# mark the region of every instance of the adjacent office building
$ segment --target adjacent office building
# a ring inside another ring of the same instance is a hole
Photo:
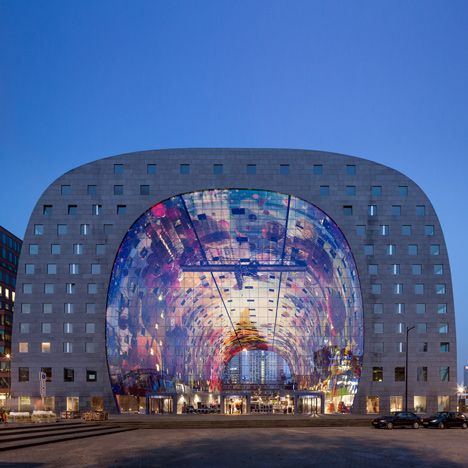
[[[253,391],[259,407],[280,407],[286,412],[318,410],[329,412],[384,413],[405,407],[405,379],[408,383],[408,409],[422,414],[456,407],[456,359],[455,320],[450,269],[443,232],[430,200],[416,183],[400,172],[366,159],[317,151],[270,149],[175,149],[126,154],[100,160],[70,170],[50,185],[39,199],[29,221],[19,265],[16,317],[13,330],[12,405],[24,410],[40,406],[38,372],[47,373],[46,406],[55,409],[81,410],[92,407],[124,412],[181,412],[195,402],[218,407],[221,411],[248,412]],[[276,373],[276,388],[261,395],[262,385],[233,387],[225,383],[226,367],[234,368],[245,352],[276,354],[291,372],[286,382]]]
[[[0,225],[0,406],[4,406],[9,395],[10,391],[10,382],[11,340],[14,307],[17,269],[19,257],[22,243],[20,239]]]

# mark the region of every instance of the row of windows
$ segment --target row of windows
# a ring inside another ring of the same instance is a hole
[[[372,234],[373,232],[372,230],[368,230],[366,225],[356,225],[356,235],[363,238],[367,234]],[[417,234],[417,232],[413,232],[413,229],[411,225],[401,225],[400,228],[401,235],[410,235]],[[390,225],[383,224],[378,227],[377,233],[382,236],[388,236],[390,233]],[[425,236],[435,236],[435,229],[434,225],[425,225],[423,232]],[[410,234],[406,234],[409,232]]]
[[[19,367],[18,372],[18,382],[29,382],[30,378],[30,372],[29,367]],[[73,382],[75,379],[75,373],[73,368],[63,368],[63,382]],[[94,370],[86,369],[86,382],[97,382],[97,372]],[[52,382],[52,368],[48,367],[42,367],[41,370],[46,376],[46,382]]]
[[[44,225],[42,224],[35,224],[34,227],[34,233],[36,236],[40,236],[44,235],[45,231]],[[79,231],[81,235],[87,235],[91,234],[91,225],[89,224],[81,224],[80,227],[80,231]],[[105,234],[109,234],[113,226],[112,224],[104,224],[103,227],[103,233]],[[57,226],[57,233],[59,228]]]
[[[75,275],[80,273],[80,264],[74,263],[68,265],[68,271],[70,275]],[[46,264],[47,271],[46,269],[48,275],[54,275],[58,273],[58,268],[57,264]],[[25,275],[31,275],[35,274],[36,270],[36,264],[25,264]],[[101,264],[90,264],[90,274],[97,275],[101,274]]]
[[[402,216],[402,205],[391,205],[390,210],[390,214],[393,216]],[[378,205],[368,205],[367,214],[371,217],[378,216]],[[416,205],[415,210],[416,216],[426,216],[426,209],[425,205]],[[345,216],[349,216],[353,215],[353,205],[343,205],[343,213]],[[321,195],[329,195],[329,186],[322,186],[320,191]],[[321,190],[324,189],[324,192]]]
[[[391,264],[389,265],[385,265],[388,274],[395,276],[400,275],[401,271],[401,264]],[[419,276],[423,274],[423,265],[419,264],[410,264],[407,269],[411,272],[412,275]],[[437,275],[444,275],[444,266],[441,264],[433,264],[431,270],[432,268],[432,274]],[[379,265],[375,264],[368,264],[368,275],[379,275]],[[406,267],[406,265],[403,266]]]
[[[366,410],[368,414],[376,414],[381,413],[380,405],[381,401],[381,397],[377,396],[366,396]],[[414,395],[412,400],[414,413],[427,413],[427,397],[423,395],[418,396]],[[389,399],[390,412],[399,412],[403,410],[403,397],[399,395],[397,396],[390,396]],[[437,410],[441,412],[450,410],[450,395],[439,395],[437,398]]]
[[[54,305],[50,303],[42,303],[42,313],[49,314],[53,313],[54,309]],[[96,303],[85,303],[85,310],[87,314],[92,314],[96,313]],[[75,303],[64,303],[64,313],[70,314],[75,312]],[[21,306],[21,312],[24,314],[30,314],[32,310],[32,305],[28,303],[22,303]]]
[[[415,377],[418,382],[428,382],[428,367],[426,366],[416,367],[416,372]],[[384,367],[373,367],[372,372],[372,382],[384,382]],[[393,380],[396,382],[405,382],[405,367],[395,367],[393,372],[390,374],[393,374]],[[439,366],[439,377],[440,381],[450,381],[450,366]]]
[[[373,341],[373,352],[378,353],[389,353],[387,352],[406,353],[406,342],[388,343]],[[416,348],[417,352],[422,353],[427,353],[429,349],[429,343],[425,341],[416,342]],[[450,352],[450,342],[439,342],[439,352]],[[433,343],[431,343],[432,348]]]
[[[428,323],[424,322],[420,322],[415,325],[415,328],[418,333],[428,333]],[[374,322],[373,327],[374,325],[374,334],[380,334],[384,333],[384,322]],[[406,325],[404,322],[400,322],[395,325],[395,333],[400,334],[406,333]],[[443,334],[448,333],[449,329],[447,323],[440,323],[438,326],[438,332]]]
[[[408,244],[406,251],[407,255],[413,256],[417,256],[420,251],[419,244]],[[440,244],[432,244],[429,246],[428,253],[432,256],[437,256],[441,254]],[[387,255],[396,255],[397,251],[397,247],[396,244],[388,244],[384,246],[386,256]],[[363,246],[364,254],[365,256],[375,255],[375,246],[372,244],[366,244]]]
[[[396,314],[404,314],[406,309],[406,303],[396,303],[391,306]],[[418,303],[414,305],[414,311],[418,314],[425,314],[428,306],[424,303]],[[373,313],[378,314],[383,314],[384,310],[384,304],[380,303],[373,303]],[[436,309],[437,313],[442,315],[447,313],[447,304],[444,303],[436,305]]]
[[[19,330],[21,334],[26,334],[30,333],[31,324],[26,322],[20,322],[19,325]],[[96,331],[96,324],[92,322],[86,322],[85,325],[85,333],[90,334],[94,334]],[[74,330],[75,324],[68,322],[63,323],[63,333],[67,334],[71,334]],[[52,333],[52,324],[44,321],[41,325],[41,332],[47,334]]]
[[[15,291],[0,285],[0,297],[4,297],[5,299],[10,300],[13,302],[15,301]]]
[[[427,293],[427,289],[423,283],[418,283],[413,285],[413,293],[416,295],[422,295]],[[404,292],[404,283],[396,283],[391,286],[393,294],[398,295],[402,295]],[[382,292],[382,283],[371,283],[371,294],[376,295],[380,295]],[[442,295],[446,293],[446,284],[437,284],[434,286],[435,294]]]
[[[43,290],[44,294],[55,294],[55,288],[56,284],[52,283],[44,283]],[[75,294],[77,290],[76,289],[76,283],[65,283],[65,294]],[[22,290],[24,294],[33,294],[33,283],[23,283]],[[88,294],[97,294],[98,286],[96,283],[87,283],[87,290]]]
[[[324,168],[323,164],[313,164],[309,170],[312,175],[324,175]],[[343,167],[343,172],[347,175],[353,176],[357,174],[357,166],[354,164],[348,164]],[[225,168],[223,163],[214,163],[212,166],[213,175],[221,175],[225,173]],[[288,175],[290,172],[290,164],[282,163],[277,166],[278,173],[281,175]],[[183,175],[187,175],[191,173],[191,165],[187,163],[181,163],[179,166],[179,173]],[[245,173],[249,175],[255,175],[257,172],[257,164],[250,163],[245,165]],[[125,172],[125,164],[114,164],[113,170],[115,175],[123,175]],[[157,164],[146,164],[146,173],[149,175],[153,175],[157,174]],[[381,196],[382,192],[382,186],[376,185],[371,187],[371,192],[373,196]],[[404,197],[408,196],[408,186],[402,185],[398,187],[398,193]],[[62,195],[71,195],[71,185],[61,185],[61,191]],[[332,175],[336,177],[336,169],[332,168]]]
[[[78,244],[73,244],[72,249],[72,253],[75,255],[83,255],[85,251],[84,245],[77,243]],[[58,255],[63,254],[61,244],[50,244],[50,253],[54,255]],[[95,249],[95,253],[97,256],[101,256],[105,254],[106,250],[106,244],[96,244]],[[29,244],[29,255],[39,255],[39,244]]]
[[[98,217],[102,212],[102,204],[91,204],[91,214]],[[118,204],[116,207],[115,213],[118,215],[125,215],[126,213],[127,206]],[[53,212],[53,205],[43,205],[43,215],[47,216],[51,216]],[[69,215],[76,215],[78,209],[77,205],[68,205],[68,211],[67,211]],[[65,226],[64,224],[60,226]]]
[[[30,353],[30,342],[18,342],[18,349],[19,353]],[[41,353],[50,353],[52,350],[51,342],[47,341],[48,342],[41,342],[39,348]],[[86,342],[83,350],[87,353],[96,353],[96,344],[92,342]],[[74,343],[70,342],[62,342],[62,348],[64,353],[73,353]]]

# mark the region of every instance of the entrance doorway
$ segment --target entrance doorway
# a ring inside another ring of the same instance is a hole
[[[149,414],[173,414],[173,397],[157,396],[150,396],[149,399]]]
[[[322,404],[322,400],[320,396],[316,395],[306,395],[302,396],[298,396],[298,412],[304,414],[316,414],[321,413]]]
[[[244,396],[227,396],[224,403],[225,404],[224,413],[234,415],[246,414],[247,410],[247,398]]]

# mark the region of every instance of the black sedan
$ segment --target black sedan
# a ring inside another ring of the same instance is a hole
[[[468,424],[468,420],[464,414],[457,412],[439,412],[427,418],[424,419],[423,423],[425,427],[434,427],[442,429],[453,427],[460,427],[467,430]]]
[[[388,416],[384,416],[376,418],[372,421],[372,425],[376,428],[384,428],[391,429],[401,427],[408,427],[412,428],[417,429],[423,424],[423,419],[411,412],[399,411],[401,412],[395,412]]]

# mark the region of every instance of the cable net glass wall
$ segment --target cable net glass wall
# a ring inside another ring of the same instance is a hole
[[[220,390],[226,364],[242,350],[263,350],[276,352],[288,363],[296,389],[324,391],[326,398],[355,394],[360,374],[363,349],[363,315],[359,280],[350,247],[337,225],[319,208],[293,196],[262,190],[225,189],[200,191],[173,197],[154,206],[141,216],[128,231],[116,256],[108,294],[107,319],[107,355],[114,394],[143,396],[175,391],[177,383],[213,391]]]

